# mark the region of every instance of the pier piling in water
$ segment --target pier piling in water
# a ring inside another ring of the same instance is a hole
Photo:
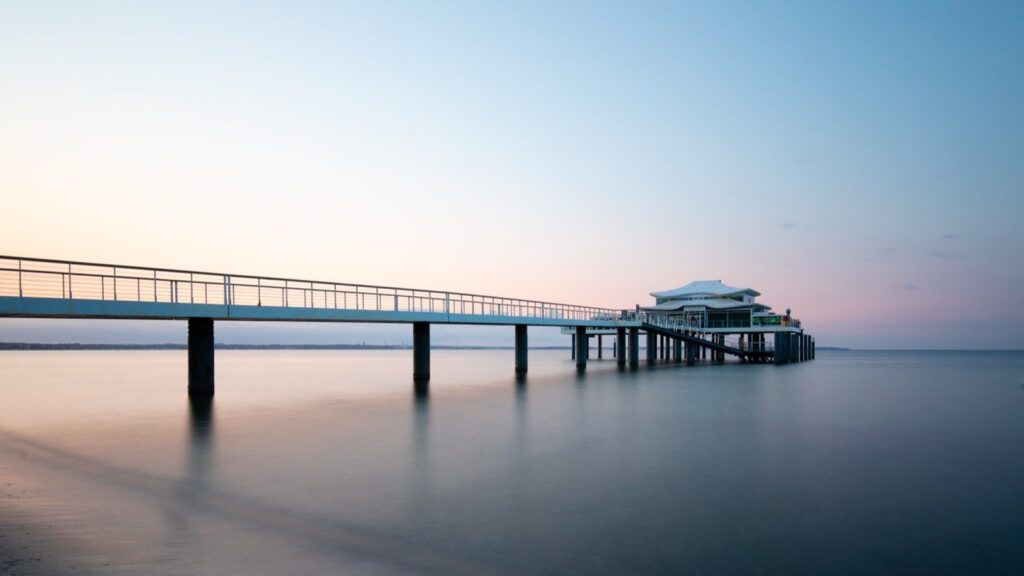
[[[620,367],[624,367],[626,363],[626,329],[619,326],[616,330],[616,341],[615,339],[617,365]]]
[[[430,324],[425,322],[415,322],[413,326],[414,381],[418,383],[425,383],[429,381],[430,377]]]
[[[193,395],[212,395],[214,391],[214,322],[212,318],[188,318],[188,394]]]
[[[589,340],[586,327],[577,325],[575,338],[576,346],[576,362],[577,370],[582,371],[586,369],[587,361],[589,353]]]
[[[515,373],[518,375],[526,374],[528,370],[528,334],[526,325],[515,325]]]
[[[780,365],[788,363],[789,357],[788,345],[790,340],[788,334],[781,332],[776,332],[774,335],[774,362],[776,365]]]
[[[639,365],[639,329],[634,327],[629,328],[629,365],[631,369],[637,369]]]

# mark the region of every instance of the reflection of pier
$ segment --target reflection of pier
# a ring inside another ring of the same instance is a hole
[[[651,309],[623,310],[452,292],[91,263],[0,256],[0,316],[50,318],[188,319],[189,390],[193,395],[214,393],[214,321],[282,321],[400,323],[413,324],[414,381],[423,389],[430,378],[430,324],[514,325],[515,373],[522,375],[528,371],[528,326],[560,326],[574,334],[573,354],[580,371],[588,364],[590,335],[615,334],[615,354],[620,366],[639,367],[639,331],[646,332],[648,361],[659,347],[664,358],[681,359],[684,348],[689,362],[700,356],[722,360],[727,353],[746,361],[794,362],[814,358],[814,343],[796,321],[775,322],[779,317],[762,312],[768,307],[740,298],[738,306],[725,302],[735,295],[715,294],[718,304],[702,304],[729,307],[704,313],[702,324],[695,324],[696,313],[691,301],[662,297]],[[726,342],[726,334],[741,334],[739,342]],[[771,343],[765,340],[765,333],[774,333]],[[745,319],[747,327],[737,325]]]

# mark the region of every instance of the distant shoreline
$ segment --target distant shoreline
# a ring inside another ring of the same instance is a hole
[[[78,343],[46,343],[0,342],[0,350],[116,350],[120,351],[143,350],[187,350],[187,345],[170,343],[158,344],[100,344]],[[408,344],[391,345],[379,344],[239,344],[215,343],[215,349],[224,350],[411,350],[412,346]],[[431,349],[442,350],[513,350],[513,346],[456,346],[432,345]],[[530,349],[560,349],[569,350],[569,346],[531,346]]]
[[[0,350],[6,351],[17,350],[64,350],[68,351],[79,350],[187,350],[187,344],[164,343],[160,344],[112,344],[0,342]],[[389,345],[385,344],[241,344],[215,343],[215,349],[226,350],[411,350],[412,346],[408,344]],[[514,346],[470,346],[448,345],[432,345],[431,349],[442,350],[513,350]],[[570,350],[570,346],[529,346],[535,350]],[[828,351],[849,351],[849,348],[818,346],[817,350]]]
[[[135,351],[158,350],[187,350],[187,345],[170,343],[156,344],[111,344],[0,342],[0,351]],[[384,344],[242,344],[216,343],[214,349],[221,350],[393,350],[412,350],[411,344],[388,345]],[[817,346],[817,351],[836,352],[1005,352],[1019,353],[1024,351],[1020,349],[863,349]],[[432,350],[515,350],[513,346],[431,345]],[[529,346],[530,350],[570,350],[570,346]],[[610,350],[612,346],[606,346],[606,350]]]

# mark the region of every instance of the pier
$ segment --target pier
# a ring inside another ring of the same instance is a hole
[[[559,327],[571,336],[573,358],[579,371],[585,371],[590,357],[590,339],[598,338],[597,359],[603,358],[603,336],[613,337],[615,362],[620,368],[639,369],[640,331],[645,333],[647,364],[663,361],[695,363],[703,356],[722,363],[728,354],[745,362],[794,363],[814,359],[814,339],[795,321],[759,324],[716,326],[711,322],[658,309],[613,309],[457,292],[220,273],[9,256],[0,256],[0,317],[138,319],[188,320],[188,392],[193,395],[215,393],[214,346],[215,323],[221,321],[289,321],[373,323],[398,323],[412,325],[413,380],[418,389],[424,389],[430,380],[430,326],[436,324],[511,326],[515,352],[515,373],[521,377],[528,372],[528,327]]]

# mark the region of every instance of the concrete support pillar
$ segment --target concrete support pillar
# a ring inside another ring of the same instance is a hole
[[[526,325],[515,325],[515,371],[517,375],[526,374],[528,369],[528,338]]]
[[[789,360],[789,337],[787,333],[781,332],[776,332],[774,335],[774,363],[777,365],[787,364]]]
[[[578,326],[576,330],[575,340],[577,344],[576,357],[576,365],[578,370],[585,370],[589,353],[589,340],[586,331],[586,327]]]
[[[793,363],[798,362],[799,356],[799,335],[794,333],[790,333],[789,336],[790,343],[789,344],[789,361]]]
[[[212,395],[214,391],[214,323],[213,318],[188,318],[188,391],[189,395]]]
[[[576,342],[576,338],[575,334],[571,336],[571,359],[575,360],[576,358],[576,349],[577,347]]]
[[[812,337],[812,359],[816,358],[816,342]]]
[[[629,365],[631,369],[637,369],[639,365],[639,329],[632,326],[629,330]]]
[[[413,359],[414,363],[413,376],[415,382],[420,383],[425,383],[429,381],[430,377],[430,324],[425,322],[417,322],[413,324]]]
[[[646,355],[648,363],[654,363],[656,360],[656,334],[651,331],[646,331]]]
[[[615,348],[616,360],[619,367],[625,366],[627,359],[627,332],[625,328],[616,328]]]
[[[683,343],[682,340],[677,338],[678,339],[674,339],[673,346],[674,344],[673,355],[673,360],[678,363],[682,361],[682,347]]]
[[[688,342],[685,345],[686,364],[692,366],[695,362],[697,358],[698,348],[695,344]]]
[[[603,357],[603,336],[599,334],[597,337],[598,359],[602,359]]]

